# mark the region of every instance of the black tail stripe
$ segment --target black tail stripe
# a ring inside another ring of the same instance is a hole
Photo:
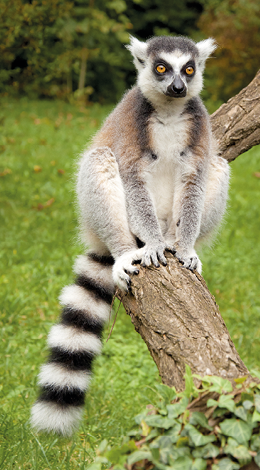
[[[88,253],[88,257],[92,260],[103,265],[104,266],[112,266],[114,263],[114,258],[111,256],[105,256],[99,255],[95,253]]]
[[[65,325],[72,326],[80,329],[86,332],[94,334],[100,338],[102,333],[103,327],[103,323],[96,318],[85,312],[75,309],[69,307],[65,307],[62,312],[61,317],[61,323]]]
[[[71,389],[61,388],[57,388],[50,386],[46,386],[41,388],[41,393],[39,397],[39,401],[43,401],[54,402],[63,407],[70,406],[84,406],[84,397],[85,393],[79,389],[75,388]]]
[[[84,275],[79,275],[76,279],[75,284],[93,293],[94,294],[96,299],[98,300],[102,300],[108,304],[112,303],[113,296],[113,292],[112,292],[96,281]]]
[[[49,362],[52,362],[62,364],[71,370],[79,370],[90,371],[94,357],[94,355],[89,352],[85,351],[78,351],[70,352],[66,351],[59,347],[55,347],[51,349],[51,353],[49,357]]]

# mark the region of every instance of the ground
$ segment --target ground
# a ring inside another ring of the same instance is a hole
[[[83,251],[77,240],[77,214],[74,192],[74,175],[79,154],[111,108],[96,105],[86,108],[60,102],[46,101],[10,100],[5,98],[0,111],[1,134],[0,139],[0,203],[1,233],[0,270],[1,298],[0,309],[2,368],[0,435],[0,469],[64,470],[85,469],[95,454],[95,449],[104,437],[114,444],[132,427],[133,416],[142,408],[156,399],[156,392],[153,385],[161,379],[144,343],[134,329],[129,318],[121,307],[111,338],[106,342],[112,324],[106,327],[104,334],[104,354],[95,361],[94,379],[87,397],[84,418],[79,432],[70,440],[54,436],[38,435],[31,430],[29,424],[29,410],[37,394],[36,376],[47,355],[46,336],[52,324],[57,321],[59,314],[58,296],[62,287],[73,281],[72,266],[75,256]],[[203,274],[210,290],[215,296],[221,312],[240,355],[249,369],[260,369],[260,309],[259,288],[260,278],[259,211],[260,189],[260,148],[258,147],[241,156],[233,164],[229,205],[225,222],[213,247],[204,251],[201,257],[203,264]]]

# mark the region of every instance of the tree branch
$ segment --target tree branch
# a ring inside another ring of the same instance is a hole
[[[153,267],[145,268],[140,267],[139,276],[132,276],[132,285],[131,292],[126,295],[121,292],[119,296],[136,329],[145,341],[161,375],[163,383],[180,390],[184,389],[184,380],[185,364],[189,365],[193,373],[202,375],[210,374],[232,379],[250,374],[240,358],[231,339],[214,298],[210,293],[203,278],[198,274],[185,269],[173,255],[167,254],[168,266],[158,268]],[[253,81],[237,95],[219,108],[211,117],[213,132],[218,142],[221,156],[230,161],[260,142],[260,71]]]
[[[231,98],[228,102],[222,105],[211,117],[211,121],[213,133],[218,143],[220,151],[220,155],[225,158],[230,162],[254,146],[260,143],[260,70],[256,76],[248,86],[240,91],[236,96]]]

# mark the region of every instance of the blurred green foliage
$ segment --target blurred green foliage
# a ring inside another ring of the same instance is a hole
[[[0,28],[0,94],[25,94],[31,98],[42,97],[52,97],[72,100],[79,97],[84,101],[115,102],[121,97],[125,89],[130,87],[135,81],[134,69],[129,53],[123,46],[129,42],[129,33],[141,39],[146,39],[155,35],[186,35],[198,40],[208,36],[215,37],[220,47],[216,54],[217,60],[211,61],[206,73],[206,90],[203,95],[205,99],[211,98],[215,103],[215,107],[248,84],[259,68],[258,53],[260,45],[260,2],[256,0],[178,0],[89,0],[0,0],[1,23]]]
[[[122,45],[129,42],[129,33],[145,39],[150,36],[161,34],[191,34],[202,8],[200,1],[188,1],[168,0],[164,2],[157,0],[33,0],[0,0],[1,21],[0,30],[0,93],[24,93],[31,97],[72,97],[75,91],[77,96],[90,97],[95,101],[115,101],[121,96],[125,89],[134,83],[134,70],[129,53]]]
[[[252,80],[260,67],[259,57],[260,41],[260,0],[204,0],[205,5],[204,11],[200,17],[198,24],[200,30],[206,36],[211,36],[215,38],[219,46],[215,54],[216,60],[209,61],[206,73],[206,86],[207,90],[205,96],[216,102],[218,100],[225,101],[238,92]]]

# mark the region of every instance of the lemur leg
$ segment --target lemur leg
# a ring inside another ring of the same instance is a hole
[[[115,259],[115,263],[113,269],[113,278],[115,283],[122,289],[127,289],[130,282],[130,278],[127,273],[138,273],[137,268],[131,263],[141,259],[143,250],[137,248],[136,241],[129,228],[126,206],[125,194],[122,182],[119,173],[119,169],[114,155],[110,148],[106,147],[98,148],[86,153],[81,160],[79,174],[77,189],[81,215],[81,224],[83,236],[90,231],[95,234],[95,236]]]
[[[214,234],[223,217],[226,208],[226,204],[228,196],[228,191],[230,170],[228,162],[221,157],[215,157],[212,161],[209,171],[209,176],[207,181],[206,194],[204,204],[204,208],[202,214],[199,237],[198,237],[196,245],[199,245],[204,242],[209,241]]]
[[[38,382],[41,388],[41,394],[32,409],[31,424],[38,430],[51,431],[68,436],[72,434],[77,427],[83,412],[84,398],[85,393],[89,386],[91,378],[91,368],[94,357],[100,353],[102,348],[101,335],[104,323],[108,320],[114,291],[114,283],[112,277],[112,266],[115,260],[110,256],[101,256],[91,252],[84,256],[79,256],[75,264],[74,270],[76,274],[75,284],[67,286],[63,289],[60,298],[60,302],[63,307],[60,323],[51,328],[48,338],[48,345],[50,349],[50,353],[48,361],[41,369]]]

